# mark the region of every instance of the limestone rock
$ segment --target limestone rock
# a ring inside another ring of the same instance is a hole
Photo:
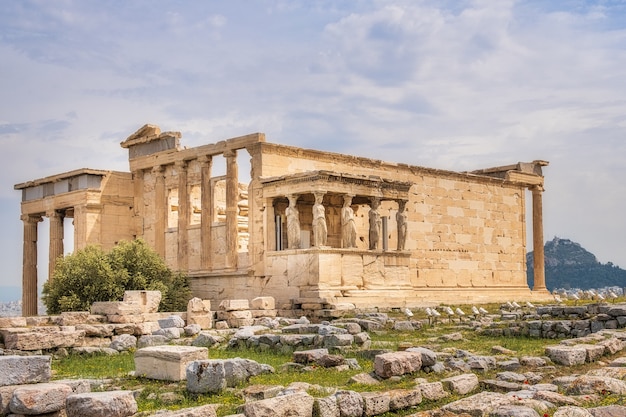
[[[9,406],[11,412],[17,414],[22,414],[33,415],[50,413],[58,411],[64,408],[66,399],[69,395],[73,394],[72,388],[68,385],[56,383],[41,383],[39,384],[24,385],[14,390]]]
[[[51,375],[51,357],[42,355],[34,356],[17,356],[9,355],[7,356],[0,356],[0,386],[27,384],[45,382],[49,382]]]
[[[605,393],[612,393],[622,395],[626,394],[626,382],[609,377],[582,375],[580,377],[576,378],[572,384],[566,389],[566,394],[573,395],[584,395],[598,393],[598,394]]]
[[[320,358],[325,355],[329,355],[328,349],[325,348],[313,349],[293,352],[293,362],[298,363],[307,364],[316,362]]]
[[[247,299],[240,299],[238,300],[222,300],[220,303],[218,309],[226,311],[234,311],[249,310],[250,306]]]
[[[182,409],[174,411],[163,412],[159,412],[156,414],[160,417],[217,417],[216,409],[220,406],[217,404],[208,404],[203,406]]]
[[[622,417],[626,416],[626,406],[620,405],[611,405],[607,406],[594,407],[588,410],[595,417]]]
[[[388,378],[394,376],[399,376],[419,371],[422,365],[422,354],[418,352],[399,351],[401,352],[394,352],[377,355],[374,359],[374,370],[377,375],[383,378]]]
[[[476,375],[472,373],[468,373],[447,378],[441,381],[444,386],[446,390],[459,395],[464,395],[477,389],[479,385],[479,381]]]
[[[352,391],[340,391],[334,394],[340,413],[340,417],[362,417],[364,410],[364,403],[363,399],[359,393]]]
[[[386,391],[390,398],[389,407],[391,411],[406,409],[417,405],[422,402],[422,394],[420,389],[395,389],[395,390]]]
[[[25,328],[1,329],[0,332],[6,349],[29,351],[33,351],[63,347],[67,348],[81,345],[85,336],[85,332],[81,330],[77,330],[71,326],[62,327],[54,326],[47,326],[45,327],[37,327],[32,330]]]
[[[114,336],[111,343],[109,347],[116,350],[120,352],[129,350],[137,347],[137,339],[135,336],[128,334],[122,334],[124,335]]]
[[[457,414],[465,413],[474,416],[486,416],[489,412],[498,407],[505,405],[510,405],[511,399],[505,395],[497,393],[489,392],[485,391],[450,403],[443,406],[442,410],[451,412]]]
[[[123,301],[135,305],[140,306],[142,313],[157,313],[162,297],[161,291],[135,290],[125,290]]]
[[[246,403],[243,408],[246,417],[311,417],[315,399],[304,392],[296,392],[294,393],[258,401]]]
[[[429,367],[434,365],[437,361],[437,354],[433,351],[429,349],[422,347],[416,347],[412,348],[409,348],[405,351],[414,352],[418,352],[421,354],[422,364],[423,367]]]
[[[552,417],[593,417],[593,414],[585,409],[580,407],[572,406],[566,406],[558,408],[554,413]]]
[[[581,404],[575,399],[571,397],[561,394],[557,392],[547,391],[536,391],[533,396],[533,399],[550,402],[551,403],[559,406],[566,405],[575,405],[577,406]]]
[[[337,400],[335,396],[331,396],[327,397],[321,398],[316,398],[313,407],[313,415],[320,417],[339,417],[341,416]]]
[[[162,319],[158,319],[158,323],[161,329],[172,328],[184,328],[185,324],[184,320],[179,316],[177,315],[171,315],[167,317]]]
[[[369,417],[374,416],[388,412],[390,409],[390,396],[385,392],[365,392],[360,394],[363,399],[363,416]]]
[[[545,347],[546,355],[555,363],[568,366],[572,366],[584,364],[587,356],[586,348],[582,347],[559,345]]]
[[[423,398],[430,401],[436,401],[446,397],[450,394],[445,391],[441,382],[437,381],[438,382],[424,383],[420,383],[417,387],[420,391]]]
[[[233,358],[235,359],[217,360],[197,360],[190,363],[186,369],[187,388],[190,392],[199,393],[217,393],[227,387],[234,387],[239,384],[246,381],[252,376],[275,371],[268,365],[260,364],[250,359]]]
[[[98,392],[79,394],[74,394],[67,397],[66,404],[66,412],[68,417],[125,417],[133,415],[137,412],[137,404],[132,391],[109,391],[107,392]]]
[[[618,352],[623,350],[626,346],[625,342],[618,338],[614,337],[613,338],[607,339],[597,344],[604,347],[607,354],[612,355]]]
[[[263,296],[261,297],[256,297],[250,301],[250,308],[254,310],[275,310],[275,301],[274,297],[268,296]]]
[[[489,417],[540,417],[540,414],[532,408],[526,406],[514,405],[504,405],[497,408],[490,412]]]

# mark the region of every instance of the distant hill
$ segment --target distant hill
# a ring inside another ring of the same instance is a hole
[[[585,289],[611,287],[611,286],[626,287],[626,271],[609,262],[605,264],[598,262],[596,256],[586,250],[579,244],[570,240],[555,237],[552,241],[548,241],[544,246],[546,283],[547,288],[551,291],[556,288],[576,288]],[[527,279],[531,289],[533,282],[533,252],[529,252],[526,257],[527,265]]]

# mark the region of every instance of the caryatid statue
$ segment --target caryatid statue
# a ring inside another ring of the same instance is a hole
[[[398,203],[398,210],[396,214],[397,228],[397,250],[401,251],[405,250],[406,239],[407,235],[407,227],[408,229],[407,220],[407,215],[405,211],[406,200],[399,200]]]
[[[296,205],[298,197],[297,195],[288,195],[289,205],[285,210],[287,221],[287,229],[288,249],[299,249],[301,246],[301,239],[300,226],[299,213],[298,209]]]
[[[369,249],[373,250],[377,249],[380,237],[381,222],[380,215],[378,212],[378,208],[380,204],[380,199],[377,197],[373,197],[370,204],[371,206],[369,213]]]
[[[355,223],[354,212],[351,206],[353,195],[343,195],[343,206],[341,212],[342,248],[352,248],[356,247],[356,227]]]
[[[325,209],[322,204],[324,193],[317,192],[313,194],[315,198],[315,203],[312,208],[313,219],[312,223],[314,243],[314,247],[326,246],[327,240],[327,227],[325,215]]]

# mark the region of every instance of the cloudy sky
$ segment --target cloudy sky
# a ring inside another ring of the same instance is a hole
[[[544,201],[545,238],[571,238],[600,258],[626,268],[626,13],[625,0],[589,1],[480,1],[403,0],[321,1],[242,1],[0,0],[0,220],[1,285],[21,285],[22,224],[19,218],[20,193],[12,188],[15,184],[79,168],[128,170],[127,153],[118,144],[146,122],[183,133],[182,145],[195,146],[257,131],[266,133],[268,141],[443,169],[468,170],[538,159],[548,160]]]

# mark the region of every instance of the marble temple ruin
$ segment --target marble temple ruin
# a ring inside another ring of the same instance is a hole
[[[542,196],[544,180],[541,168],[548,163],[541,160],[467,172],[454,172],[268,143],[261,132],[191,148],[180,146],[181,132],[162,132],[157,125],[145,125],[120,144],[128,150],[130,172],[80,169],[14,185],[22,193],[21,216],[23,223],[23,316],[37,315],[37,262],[38,224],[46,217],[49,224],[49,278],[58,257],[64,254],[65,217],[73,220],[74,250],[96,243],[107,251],[120,240],[144,239],[174,269],[188,273],[195,296],[213,301],[272,296],[279,302],[317,300],[367,307],[411,307],[435,303],[473,303],[515,299],[542,300],[550,298],[545,285],[543,256]],[[531,220],[534,251],[534,288],[528,288],[526,276],[526,222]],[[240,173],[241,157],[249,157],[249,172]],[[526,214],[527,193],[532,199],[532,213]]]

